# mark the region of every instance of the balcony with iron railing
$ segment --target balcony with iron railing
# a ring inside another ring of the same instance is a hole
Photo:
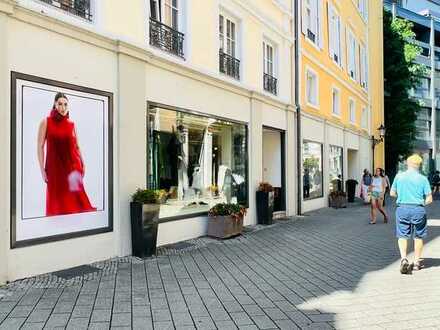
[[[52,6],[60,9],[71,14],[85,19],[92,22],[92,17],[90,4],[90,0],[40,0],[40,1]]]
[[[183,47],[184,41],[184,34],[150,17],[149,31],[150,45],[161,49],[165,51],[180,57],[184,58],[184,51]]]
[[[219,52],[219,71],[222,73],[234,78],[238,80],[240,79],[240,61],[237,59],[225,53],[221,50]]]
[[[264,73],[263,76],[263,80],[264,90],[269,92],[275,95],[277,95],[277,78],[273,77],[273,76],[266,73]]]

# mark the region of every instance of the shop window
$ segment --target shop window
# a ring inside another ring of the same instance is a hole
[[[329,153],[329,181],[330,185],[329,190],[330,192],[335,191],[343,191],[343,148],[336,146],[330,146]]]
[[[244,124],[234,123],[229,121],[173,110],[169,108],[150,105],[148,112],[148,188],[160,190],[165,197],[162,201],[159,218],[187,217],[206,212],[215,204],[225,202],[237,203],[247,205],[248,198],[247,187],[248,183],[247,176],[247,128]]]
[[[322,161],[323,157],[322,144],[313,142],[303,142],[303,196],[304,200],[308,200],[323,197],[323,172],[322,170],[323,166]]]

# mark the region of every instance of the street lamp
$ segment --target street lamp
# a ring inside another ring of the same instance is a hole
[[[371,137],[373,153],[372,156],[372,164],[373,172],[374,174],[375,161],[375,157],[374,159],[375,153],[374,155],[374,150],[376,146],[384,141],[386,130],[385,126],[382,123],[377,129],[379,132],[379,138],[376,138],[373,134]]]

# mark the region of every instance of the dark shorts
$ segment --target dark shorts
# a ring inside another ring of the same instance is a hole
[[[427,219],[425,209],[423,206],[402,205],[397,207],[396,212],[396,236],[399,238],[423,238],[427,236]]]

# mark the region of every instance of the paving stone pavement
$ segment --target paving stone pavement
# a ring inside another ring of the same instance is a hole
[[[240,237],[224,241],[201,239],[195,248],[179,253],[172,249],[162,249],[158,257],[143,260],[129,257],[109,260],[93,265],[101,270],[96,274],[70,280],[62,280],[50,274],[12,283],[0,290],[0,329],[271,329],[440,329],[440,201],[429,208],[430,235],[425,252],[427,268],[411,275],[403,276],[398,273],[399,257],[393,234],[394,224],[368,225],[368,207],[356,206],[345,209],[323,209],[294,220],[281,222],[262,230],[256,230]]]

